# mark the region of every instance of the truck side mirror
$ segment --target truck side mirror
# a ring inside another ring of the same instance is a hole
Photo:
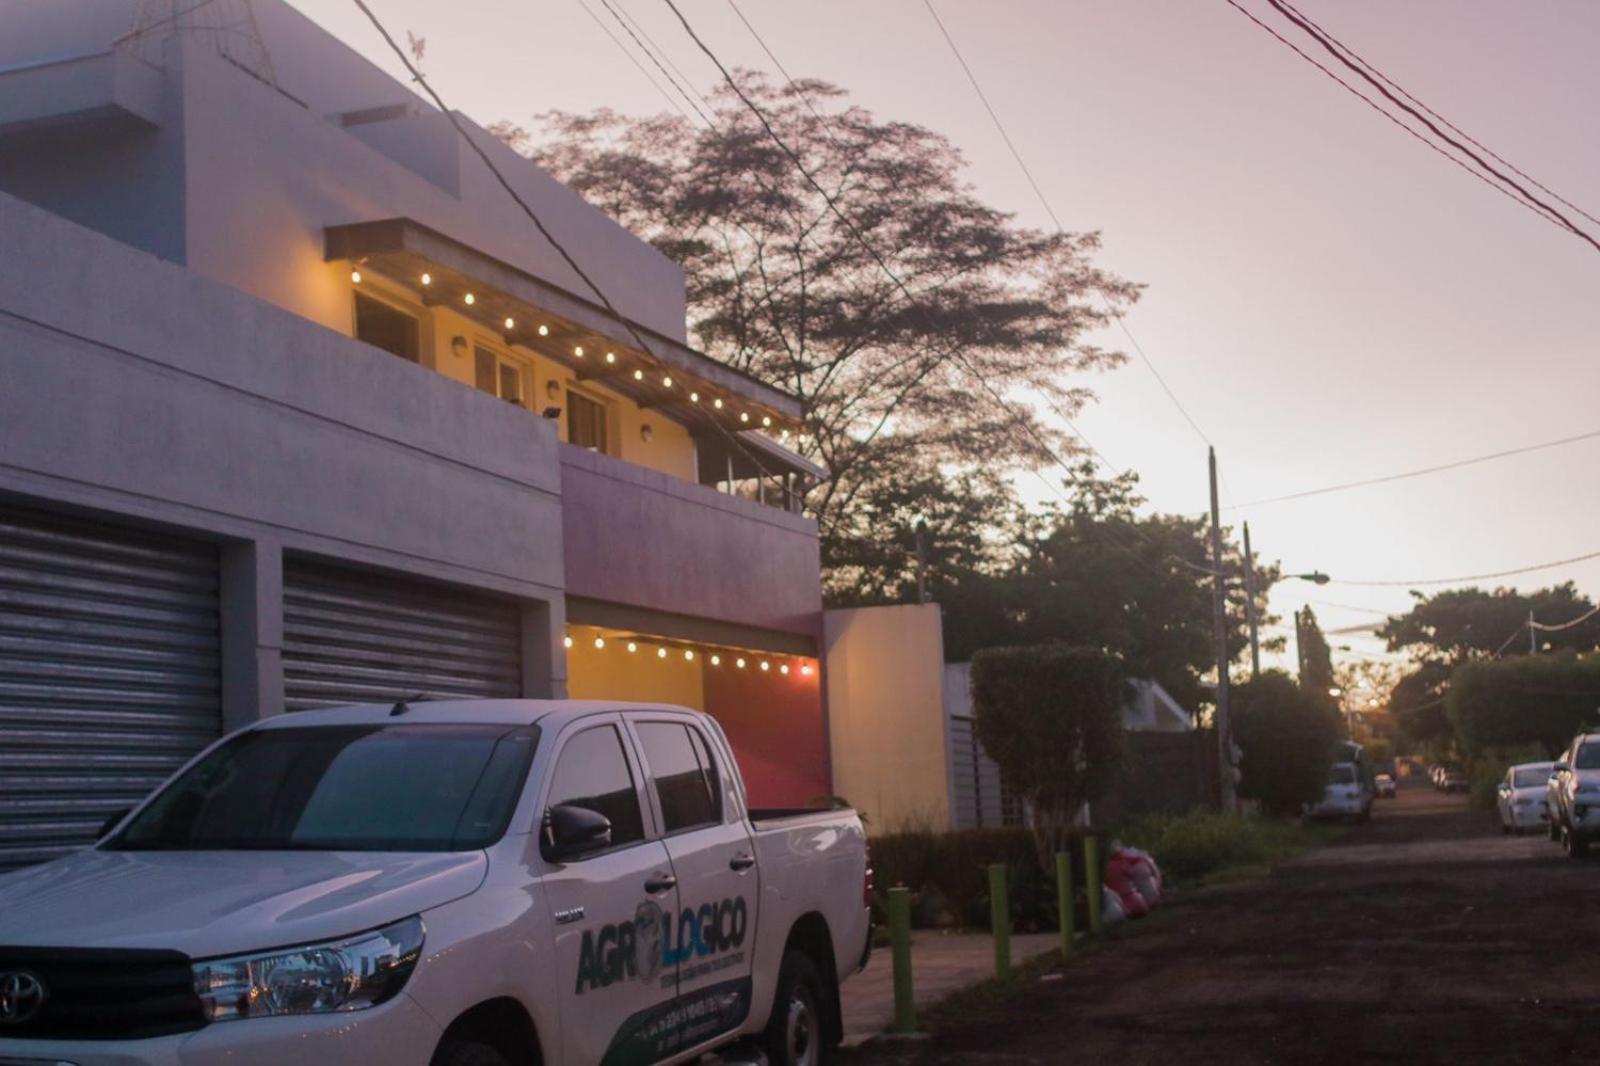
[[[608,818],[592,809],[561,803],[548,809],[545,816],[541,851],[544,857],[550,862],[567,862],[607,847],[611,844],[612,825]]]

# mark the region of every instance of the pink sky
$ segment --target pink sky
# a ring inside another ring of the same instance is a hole
[[[1104,232],[1103,264],[1150,286],[1128,325],[1220,453],[1228,499],[1239,502],[1442,462],[1599,428],[1600,254],[1492,192],[1395,129],[1218,0],[938,0],[937,6],[1065,225]],[[1423,100],[1550,187],[1598,216],[1600,5],[1573,0],[1518,4],[1497,0],[1300,0],[1299,7]],[[1600,458],[1600,440],[1411,481],[1247,511],[1260,555],[1348,579],[1410,579],[1496,571],[1600,550],[1600,503],[1586,474]],[[741,0],[741,8],[792,74],[833,80],[882,117],[919,122],[948,136],[964,151],[981,194],[1033,225],[1049,224],[919,0]],[[389,27],[427,38],[425,72],[446,100],[483,123],[552,109],[657,112],[667,105],[574,0],[370,0]],[[1205,448],[1136,357],[1124,368],[1093,381],[1101,400],[1078,424],[1111,463],[1138,469],[1151,502],[1162,510],[1196,512],[1205,506]],[[1328,604],[1404,610],[1406,590],[1284,583],[1272,603],[1286,617],[1309,598],[1329,629],[1373,618]],[[727,63],[772,69],[724,0],[687,0],[680,6]],[[660,0],[611,0],[632,14],[704,92],[716,76]],[[348,0],[291,0],[305,12],[391,72],[399,67]],[[1528,588],[1570,578],[1600,593],[1600,560],[1512,580]],[[1333,638],[1369,652],[1377,643],[1359,635]],[[1266,21],[1277,21],[1263,0],[1241,0]]]

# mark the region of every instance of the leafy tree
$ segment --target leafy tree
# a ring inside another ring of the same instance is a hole
[[[1528,649],[1527,624],[1530,612],[1543,624],[1558,625],[1581,617],[1595,605],[1568,582],[1526,594],[1506,587],[1488,591],[1476,587],[1443,591],[1431,597],[1414,592],[1417,603],[1408,613],[1391,618],[1376,632],[1387,641],[1390,651],[1405,651],[1422,661],[1456,663],[1487,656],[1524,654]],[[1572,628],[1538,634],[1540,649],[1584,651],[1600,648],[1600,614]]]
[[[830,584],[830,596],[842,595],[858,577],[880,590],[904,582],[904,549],[870,561],[859,550],[873,511],[896,506],[893,480],[903,471],[1002,471],[1043,466],[1052,451],[1071,452],[1073,439],[1041,412],[1046,406],[1069,416],[1091,398],[1081,376],[1123,361],[1087,339],[1137,296],[1138,287],[1094,265],[1098,234],[1031,230],[974,196],[960,154],[944,137],[911,123],[885,121],[845,101],[844,91],[816,80],[776,87],[757,74],[743,73],[740,86],[825,189],[848,224],[842,222],[730,90],[712,94],[709,130],[672,117],[629,118],[604,109],[588,115],[554,112],[540,116],[544,140],[505,122],[495,132],[685,267],[691,336],[710,355],[799,396],[807,427],[797,446],[833,473],[809,498],[828,556],[846,567]],[[961,490],[986,482],[947,481],[942,487]],[[873,253],[885,260],[900,284],[885,275]]]
[[[985,645],[1057,643],[1098,647],[1121,658],[1130,676],[1156,680],[1185,707],[1195,708],[1208,694],[1203,682],[1215,669],[1209,531],[1203,520],[1175,515],[1141,515],[1136,476],[1130,473],[1107,479],[1096,478],[1092,464],[1082,463],[1069,474],[1070,502],[1018,520],[1016,551],[990,581],[972,575],[962,587],[940,589],[947,619],[946,654],[959,661]],[[1230,577],[1228,647],[1230,662],[1243,654],[1249,643],[1241,555],[1230,542],[1223,560]],[[1276,566],[1260,567],[1257,608],[1267,623],[1266,592],[1277,575]]]
[[[1339,714],[1324,690],[1308,689],[1280,671],[1268,671],[1234,689],[1231,711],[1232,733],[1241,753],[1239,795],[1259,801],[1267,814],[1293,815],[1323,795],[1335,746],[1343,732]]]
[[[1578,731],[1600,719],[1600,656],[1579,656],[1571,651],[1552,656],[1524,656],[1498,661],[1472,661],[1461,664],[1452,672],[1445,706],[1465,753],[1474,757],[1490,748],[1509,748],[1537,742],[1552,757],[1559,753]]]
[[[1297,649],[1299,661],[1299,680],[1301,685],[1312,691],[1327,693],[1336,683],[1329,645],[1312,608],[1308,606],[1299,611],[1297,623]]]
[[[973,657],[971,680],[976,729],[984,749],[998,764],[1003,782],[1028,806],[1042,869],[1052,869],[1054,853],[1066,849],[1072,822],[1082,806],[1100,796],[1113,784],[1122,748],[1121,709],[1131,694],[1120,662],[1100,649],[1045,645],[983,649]]]
[[[1434,662],[1423,662],[1398,680],[1390,692],[1389,709],[1401,732],[1414,743],[1429,749],[1436,755],[1441,755],[1453,738],[1453,729],[1443,705],[1451,668],[1445,664]]]

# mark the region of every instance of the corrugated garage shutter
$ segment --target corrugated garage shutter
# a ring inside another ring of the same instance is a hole
[[[192,755],[219,735],[221,725],[217,547],[88,521],[0,506],[0,869],[51,859],[91,842],[106,815],[135,803]]]
[[[298,560],[285,560],[284,661],[286,705],[291,710],[350,703],[386,702],[414,696],[500,698],[515,697],[521,694],[520,609],[516,603],[437,584],[344,569]]]

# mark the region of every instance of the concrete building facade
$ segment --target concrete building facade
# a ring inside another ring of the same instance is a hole
[[[805,482],[826,474],[788,446],[800,429],[797,402],[694,351],[686,341],[683,273],[668,260],[467,120],[456,117],[624,318],[619,322],[522,212],[450,120],[280,1],[254,4],[270,79],[182,20],[137,31],[134,0],[21,0],[0,15],[0,868],[45,859],[92,839],[97,827],[226,728],[287,710],[353,700],[448,694],[665,698],[717,714],[736,744],[757,804],[799,803],[832,790],[820,657],[822,622],[816,524],[799,510]]]

